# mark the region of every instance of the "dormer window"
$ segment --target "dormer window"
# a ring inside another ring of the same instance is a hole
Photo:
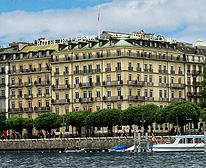
[[[29,58],[32,58],[32,53],[29,53]]]
[[[16,59],[16,54],[13,54],[13,60]]]
[[[69,47],[70,51],[72,49],[72,45],[70,43]]]
[[[166,44],[166,48],[169,48],[168,45],[169,44]]]
[[[6,60],[6,55],[3,55],[3,60]]]
[[[80,59],[79,58],[78,54],[76,54],[75,57],[76,60]]]
[[[23,57],[23,53],[20,54],[20,59],[24,58]]]
[[[39,52],[39,58],[42,57],[42,52]]]
[[[78,44],[78,47],[80,50],[82,46],[80,45],[82,44]]]
[[[91,48],[92,47],[92,43],[90,42],[89,44],[89,48]]]
[[[140,46],[144,45],[143,44],[143,43],[144,42],[140,41]]]
[[[150,47],[152,47],[152,42],[150,42]]]
[[[162,46],[163,45],[159,44],[159,48],[162,48]]]
[[[102,47],[102,41],[99,42],[99,47]]]
[[[157,43],[154,43],[154,47],[157,47]]]
[[[50,55],[50,51],[46,51],[46,56],[49,56]]]

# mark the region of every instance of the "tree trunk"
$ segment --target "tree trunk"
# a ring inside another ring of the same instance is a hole
[[[132,125],[129,125],[129,136],[133,136],[132,135],[131,129],[132,131]]]

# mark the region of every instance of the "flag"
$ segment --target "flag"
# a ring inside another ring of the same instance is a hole
[[[152,144],[156,143],[157,141],[154,135],[152,133]]]
[[[98,8],[98,21],[99,23],[100,15],[100,8]]]
[[[76,110],[73,106],[73,112],[76,112]]]
[[[88,110],[91,114],[90,108],[88,108]]]

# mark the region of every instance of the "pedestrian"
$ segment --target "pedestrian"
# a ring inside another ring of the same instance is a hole
[[[123,137],[125,137],[125,127],[123,130]]]

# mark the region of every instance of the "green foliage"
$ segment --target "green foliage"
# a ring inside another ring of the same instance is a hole
[[[203,108],[201,109],[206,108],[206,67],[203,67],[203,79],[201,83],[202,83],[202,91],[201,89],[200,93],[202,97],[202,102],[200,102],[200,107]]]
[[[33,119],[20,117],[19,116],[15,116],[15,117],[8,118],[6,121],[7,128],[10,129],[14,130],[21,133],[23,128],[25,128],[29,129],[33,127],[32,120]]]
[[[182,126],[183,125],[191,121],[187,120],[190,119],[195,123],[196,123],[199,121],[199,117],[201,110],[196,104],[192,102],[185,101],[183,102],[176,102],[172,103],[169,105],[163,108],[160,112],[160,113],[157,118],[163,123],[164,122],[168,122],[176,125],[178,120],[178,124]]]
[[[122,111],[120,115],[120,123],[123,125],[129,125],[138,124],[137,120],[138,121],[139,120],[138,111],[138,107],[131,107],[127,108],[128,109]]]
[[[87,125],[86,120],[87,116],[89,115],[89,111],[78,111],[76,112],[71,112],[65,115],[66,118],[65,121],[67,124],[68,125],[74,126],[77,127],[82,127]]]
[[[202,121],[206,122],[206,108],[205,108],[201,111],[200,116],[201,120],[202,118]]]
[[[6,118],[5,114],[1,113],[0,114],[0,130],[2,130],[6,129]]]
[[[99,111],[91,113],[87,116],[86,120],[87,126],[88,126],[103,127],[104,125],[102,118],[102,113],[99,109]]]
[[[58,129],[61,125],[61,116],[55,113],[45,113],[43,114],[42,114],[35,119],[34,122],[34,127],[38,130],[44,129],[43,130],[51,132],[51,129]]]

